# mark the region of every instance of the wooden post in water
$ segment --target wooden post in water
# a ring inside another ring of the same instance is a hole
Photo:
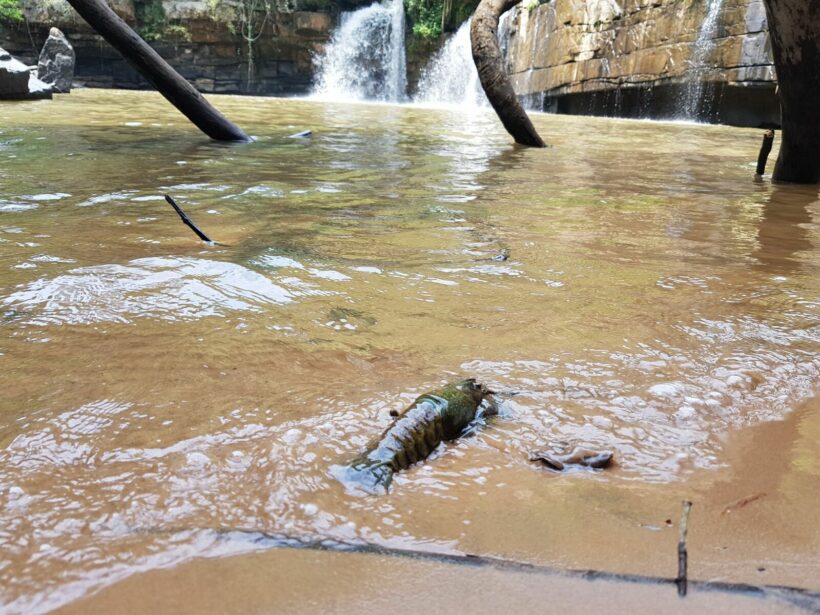
[[[517,4],[521,0],[481,0],[473,16],[471,24],[471,42],[473,58],[478,72],[480,81],[487,97],[505,128],[518,144],[535,147],[545,147],[544,143],[518,100],[509,77],[504,70],[497,35],[498,23],[502,14]]]
[[[678,554],[678,575],[675,580],[678,590],[678,596],[685,597],[687,593],[688,575],[688,556],[686,543],[688,530],[688,520],[692,505],[692,501],[683,501],[683,507],[679,531]]]
[[[768,158],[769,155],[773,146],[774,136],[774,130],[768,129],[764,134],[760,149],[756,167],[756,175],[759,177],[764,174]]]
[[[203,132],[212,139],[222,141],[247,142],[251,139],[238,127],[216,109],[186,80],[178,73],[102,0],[68,0],[69,4],[150,83],[172,104]]]

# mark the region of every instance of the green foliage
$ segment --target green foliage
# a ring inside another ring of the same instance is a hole
[[[162,2],[162,0],[134,0],[134,8],[136,21],[137,31],[143,39],[150,42],[160,40],[163,36],[165,30],[167,26],[167,19]]]
[[[161,0],[134,0],[134,5],[136,24],[136,30],[145,41],[152,42],[167,39],[178,42],[190,42],[191,34],[185,26],[178,24],[170,24],[168,20]]]
[[[453,15],[451,21],[457,27],[461,25],[466,20],[471,17],[478,5],[479,0],[455,0],[453,8]]]
[[[421,38],[432,39],[439,37],[441,34],[441,26],[443,7],[444,3],[443,0],[407,0],[405,6],[406,14],[414,35]]]
[[[23,13],[22,13],[20,0],[0,0],[0,21],[11,22],[18,22],[23,20]]]
[[[414,38],[424,40],[434,40],[442,35],[442,18],[445,7],[445,0],[405,0],[405,12]],[[478,0],[453,0],[451,7],[451,13],[447,19],[449,26],[456,28],[469,18],[473,13],[478,4]]]
[[[163,37],[180,42],[191,42],[191,33],[185,26],[177,24],[172,24],[166,26],[163,32]]]

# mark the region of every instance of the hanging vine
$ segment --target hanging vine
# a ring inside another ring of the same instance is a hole
[[[236,13],[237,29],[247,46],[247,88],[250,89],[253,83],[254,69],[254,44],[261,36],[272,14],[272,8],[269,0],[241,0],[237,5]]]

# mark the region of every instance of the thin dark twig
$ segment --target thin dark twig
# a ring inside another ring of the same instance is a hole
[[[187,215],[167,193],[164,197],[167,202],[171,205],[180,217],[183,223],[193,230],[196,235],[203,241],[211,243],[216,243],[211,239],[195,225]]]
[[[680,529],[678,547],[678,575],[676,579],[676,583],[678,588],[678,595],[682,597],[686,596],[687,592],[687,549],[686,544],[688,529],[688,518],[692,506],[692,502],[687,500],[683,502],[683,507],[680,525]]]

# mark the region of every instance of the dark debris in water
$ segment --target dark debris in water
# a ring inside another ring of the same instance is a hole
[[[561,472],[573,467],[581,468],[602,469],[606,468],[610,466],[614,456],[612,451],[593,451],[579,447],[576,447],[570,454],[556,454],[551,451],[542,451],[530,453],[529,460],[533,462],[540,462],[552,470]]]
[[[510,255],[510,249],[504,248],[497,254],[493,256],[491,260],[498,262],[502,262],[507,261]]]

